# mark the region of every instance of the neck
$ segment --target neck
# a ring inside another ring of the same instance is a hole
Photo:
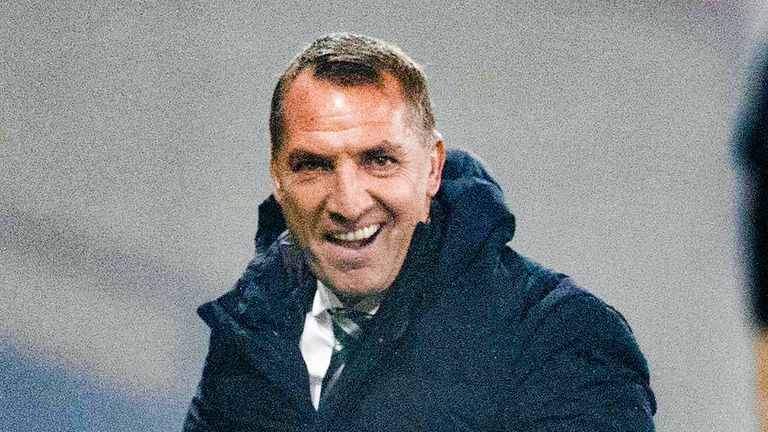
[[[322,280],[317,287],[326,289],[328,293],[332,295],[347,308],[369,313],[377,309],[384,294],[383,292],[367,293],[357,293],[353,294],[343,293],[333,287],[333,285]]]

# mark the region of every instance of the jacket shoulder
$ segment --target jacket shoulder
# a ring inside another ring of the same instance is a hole
[[[526,425],[526,430],[549,430],[553,427],[586,431],[653,430],[652,416],[656,409],[655,398],[650,388],[648,367],[628,324],[619,312],[563,274],[552,271],[510,250],[502,257],[497,275],[506,280],[506,322],[513,334],[514,353],[510,365],[512,369],[510,381],[516,394],[505,407],[504,416],[509,424]]]

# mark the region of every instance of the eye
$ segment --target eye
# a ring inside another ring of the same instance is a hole
[[[391,155],[382,152],[370,153],[372,154],[365,155],[363,163],[370,169],[377,171],[387,171],[395,167],[398,163],[398,159]]]
[[[396,161],[394,158],[387,156],[376,156],[372,158],[371,157],[370,163],[373,165],[380,167],[386,167],[392,165],[396,163]]]
[[[332,169],[332,165],[330,161],[324,158],[308,155],[303,155],[301,156],[289,161],[290,171],[297,172],[327,171]]]

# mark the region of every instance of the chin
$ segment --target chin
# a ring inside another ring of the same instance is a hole
[[[393,281],[387,280],[383,278],[371,278],[370,270],[360,269],[361,275],[356,275],[352,274],[336,275],[320,272],[326,277],[320,277],[321,281],[338,295],[347,298],[358,298],[381,294],[388,289]]]

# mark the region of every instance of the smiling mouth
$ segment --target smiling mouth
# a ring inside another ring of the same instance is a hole
[[[380,231],[381,224],[372,224],[357,230],[340,233],[333,233],[326,235],[326,239],[336,244],[348,247],[363,247],[373,242]]]

